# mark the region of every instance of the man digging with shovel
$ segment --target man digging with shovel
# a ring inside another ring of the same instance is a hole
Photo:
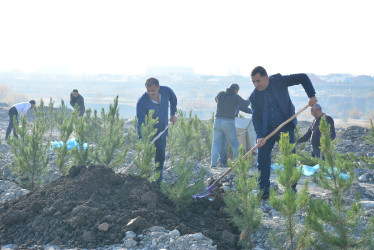
[[[168,133],[167,129],[168,125],[168,114],[169,102],[170,104],[170,121],[173,125],[177,120],[175,114],[177,110],[177,98],[175,94],[171,88],[164,86],[159,86],[159,81],[155,78],[150,78],[146,81],[145,85],[147,92],[142,95],[138,101],[136,106],[137,122],[137,131],[140,139],[141,137],[141,126],[145,121],[145,116],[148,115],[150,110],[154,110],[153,118],[156,119],[158,116],[158,122],[156,126],[157,132],[155,138],[161,133],[163,134],[154,142],[156,149],[155,163],[158,163],[158,166],[156,170],[160,172],[160,176],[157,182],[161,183],[162,179],[162,175],[165,158],[166,138]]]
[[[257,165],[260,173],[259,184],[262,194],[262,199],[268,199],[270,190],[270,177],[271,155],[275,142],[280,140],[280,132],[289,132],[290,143],[295,143],[295,134],[294,130],[297,123],[297,118],[287,124],[273,136],[267,140],[264,138],[290,117],[295,114],[295,108],[290,98],[288,87],[295,85],[301,84],[309,98],[309,106],[313,107],[317,100],[314,88],[309,78],[306,74],[301,74],[283,75],[279,74],[268,76],[266,71],[263,67],[259,66],[252,70],[251,77],[255,88],[250,96],[250,101],[252,106],[253,116],[253,123],[256,133],[258,147]],[[296,182],[292,187],[296,191]]]

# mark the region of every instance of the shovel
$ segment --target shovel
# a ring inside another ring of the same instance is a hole
[[[201,194],[197,194],[191,197],[196,198],[203,198],[209,195],[210,195],[210,191],[212,191],[216,184],[219,182],[232,171],[232,168],[236,165],[236,161],[233,166],[230,168],[220,177],[210,186],[207,188],[206,189],[205,193]],[[267,140],[273,136],[275,134],[284,126],[295,118],[309,107],[309,104],[295,114],[280,125],[271,133],[263,139]],[[257,143],[252,149],[245,154],[245,155],[241,158],[245,160],[248,156],[251,153],[259,147],[259,146]]]
[[[134,164],[138,157],[143,154],[144,150],[142,152],[138,154],[132,162],[131,162],[129,166],[128,166],[120,173],[125,174],[126,174]],[[170,125],[171,124],[168,124],[165,129],[161,132],[155,137],[154,138],[150,143],[151,144],[152,144],[159,138],[160,138],[163,133],[167,130]]]

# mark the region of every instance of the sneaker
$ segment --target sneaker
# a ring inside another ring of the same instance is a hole
[[[218,167],[216,166],[211,166],[212,169],[216,169]]]

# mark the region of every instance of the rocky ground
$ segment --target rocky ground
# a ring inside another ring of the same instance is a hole
[[[137,249],[225,249],[235,249],[239,233],[227,220],[228,216],[224,213],[222,195],[226,190],[235,188],[233,174],[228,175],[209,198],[194,201],[183,213],[176,213],[171,202],[161,193],[159,187],[140,179],[116,174],[111,170],[96,166],[88,167],[78,167],[71,170],[68,176],[60,178],[60,173],[53,163],[57,154],[52,150],[48,151],[50,162],[48,173],[41,181],[46,184],[31,192],[18,187],[16,176],[10,171],[13,158],[10,148],[4,141],[5,131],[8,123],[7,108],[0,105],[0,127],[2,144],[0,150],[3,156],[0,165],[0,245],[4,248],[15,249],[19,247],[37,248],[36,246],[55,248],[85,248],[118,249],[126,248]],[[337,128],[336,151],[343,153],[352,152],[357,156],[366,156],[373,157],[374,146],[367,143],[361,138],[369,133],[367,128],[354,126],[346,128]],[[359,192],[367,219],[374,214],[374,171],[361,162],[357,162],[358,166],[355,171],[357,181],[346,197],[348,203],[355,199],[355,194]],[[269,237],[270,230],[281,234],[280,222],[284,219],[266,201],[261,206],[264,213],[264,219],[254,238],[257,249],[272,249]],[[299,184],[303,184],[309,178],[309,193],[314,197],[330,199],[331,195],[325,190],[314,184],[311,177],[303,176]],[[203,167],[208,168],[208,178],[218,178],[227,168],[209,169],[210,163],[208,158],[196,163],[195,171]],[[164,180],[169,183],[175,182],[175,177],[170,170],[170,163],[167,159],[164,174]],[[273,170],[271,176],[273,187],[281,193]],[[300,122],[302,134],[308,127],[310,122]],[[300,223],[306,218],[301,211],[297,216]],[[53,134],[50,140],[58,140],[57,134]],[[310,145],[306,145],[305,151],[310,151]],[[274,154],[278,153],[276,148]]]

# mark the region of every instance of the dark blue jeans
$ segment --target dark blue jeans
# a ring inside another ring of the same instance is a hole
[[[271,153],[276,141],[279,141],[280,137],[280,131],[273,136],[266,141],[265,145],[264,145],[258,149],[258,151],[257,166],[260,173],[259,182],[260,189],[263,193],[265,196],[270,194],[270,183],[271,161]],[[289,132],[290,143],[295,143],[295,136],[294,129],[292,129],[285,131],[281,131],[284,132]],[[296,184],[294,184],[293,188],[296,192]]]
[[[12,130],[13,130],[14,137],[18,138],[18,136],[14,127],[14,125],[13,120],[15,116],[17,120],[18,123],[18,112],[16,108],[14,107],[13,107],[9,110],[8,115],[9,113],[9,124],[6,133],[5,140],[7,140]]]
[[[160,176],[157,182],[159,182],[159,184],[162,180],[163,170],[165,158],[166,146],[166,137],[161,136],[160,138],[156,140],[154,144],[156,148],[155,163],[157,164],[158,162],[158,165],[156,169],[160,174]]]

